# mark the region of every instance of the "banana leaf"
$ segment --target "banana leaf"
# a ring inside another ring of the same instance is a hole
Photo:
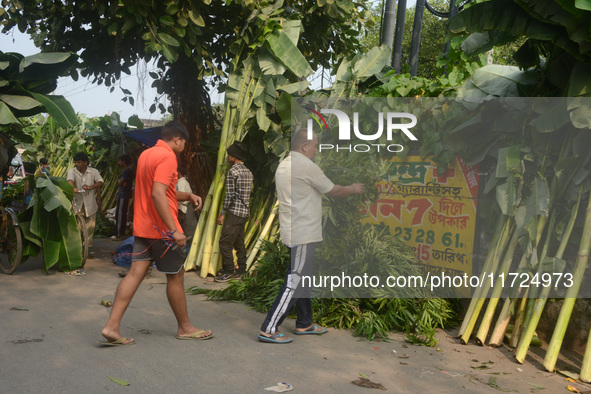
[[[79,229],[77,225],[75,216],[72,210],[73,187],[63,178],[42,176],[36,179],[32,200],[27,209],[19,214],[20,226],[24,236],[23,256],[36,256],[41,248],[43,252],[44,263],[43,267],[46,271],[59,262],[59,269],[63,271],[71,271],[80,267],[82,262],[82,242]]]

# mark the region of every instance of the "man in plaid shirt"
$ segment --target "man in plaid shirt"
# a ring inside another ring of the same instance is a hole
[[[246,153],[246,147],[241,142],[234,142],[227,150],[229,162],[233,164],[226,177],[226,192],[222,210],[216,224],[223,226],[219,244],[222,261],[222,269],[214,281],[223,283],[235,278],[240,278],[246,271],[246,251],[244,239],[244,230],[249,214],[249,202],[253,181],[253,176],[251,172],[243,163]],[[235,248],[238,260],[238,270],[235,269],[233,254]]]

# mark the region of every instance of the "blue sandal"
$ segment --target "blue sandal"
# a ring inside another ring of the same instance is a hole
[[[328,331],[324,328],[320,327],[316,325],[311,326],[311,327],[304,331],[300,331],[294,330],[294,334],[299,335],[321,335],[326,333]],[[319,329],[319,328],[323,328],[322,329],[321,331],[315,331]]]
[[[260,342],[274,343],[281,344],[286,343],[290,343],[294,340],[293,339],[285,336],[284,334],[280,333],[275,333],[275,334],[269,337],[259,334],[258,338]],[[278,338],[283,338],[281,337],[285,337],[289,339],[281,340],[276,339]]]

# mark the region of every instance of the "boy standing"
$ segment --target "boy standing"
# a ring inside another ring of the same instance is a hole
[[[223,283],[234,278],[238,278],[246,273],[246,251],[244,237],[244,230],[249,214],[249,202],[253,181],[253,176],[251,172],[243,163],[247,151],[245,145],[240,142],[235,142],[227,149],[228,160],[232,165],[226,177],[226,192],[222,210],[216,224],[223,226],[219,244],[222,261],[222,270],[214,280]],[[238,260],[238,270],[235,270],[233,254],[235,248]]]

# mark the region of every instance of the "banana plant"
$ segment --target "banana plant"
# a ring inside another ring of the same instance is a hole
[[[74,194],[73,186],[63,178],[55,177],[49,177],[45,174],[35,180],[30,177],[29,181],[34,184],[34,193],[27,209],[18,215],[19,223],[25,239],[23,250],[23,261],[30,256],[36,256],[42,249],[44,261],[43,267],[45,272],[59,262],[59,269],[63,271],[72,271],[82,266],[82,242],[79,229],[72,208],[72,201]]]
[[[282,2],[274,5],[252,11],[253,23],[241,40],[236,43],[236,56],[233,61],[226,89],[225,112],[216,166],[216,173],[205,202],[195,234],[190,252],[185,263],[185,269],[192,270],[200,265],[200,274],[203,278],[209,274],[215,275],[221,262],[219,252],[218,240],[221,234],[221,227],[217,226],[216,220],[222,203],[225,184],[225,172],[228,166],[226,150],[235,140],[243,140],[251,128],[267,133],[272,141],[282,140],[283,132],[286,128],[276,116],[273,120],[269,115],[275,112],[278,104],[287,100],[285,96],[305,89],[309,83],[304,80],[312,71],[305,58],[296,46],[302,27],[300,21],[289,21],[275,16]],[[258,253],[258,240],[274,236],[269,232],[275,227],[269,224],[269,220],[257,220],[251,217],[246,229],[247,234],[252,233],[252,225],[257,227],[257,236],[251,238],[249,248],[252,253]],[[259,209],[273,216],[274,196],[266,192],[261,198],[263,202]],[[275,152],[282,157],[289,151],[285,142],[283,152]],[[253,202],[260,198],[253,195]],[[255,257],[248,257],[251,262]]]
[[[8,163],[14,155],[15,151],[13,139],[21,142],[30,141],[27,135],[22,132],[21,118],[31,116],[43,112],[53,115],[59,123],[70,126],[77,123],[77,118],[71,105],[62,96],[48,95],[57,87],[57,78],[73,67],[76,63],[77,56],[69,53],[53,53],[39,54],[26,57],[18,53],[5,53],[0,51],[0,132],[3,136],[0,146],[0,176],[6,172]]]
[[[49,113],[61,126],[70,127],[78,123],[78,119],[71,105],[63,96],[49,94],[57,88],[57,78],[63,75],[76,65],[77,55],[69,53],[41,53],[27,57],[17,53],[6,53],[0,52],[0,125],[5,127],[14,124],[20,125],[19,118],[30,116],[43,112]]]

